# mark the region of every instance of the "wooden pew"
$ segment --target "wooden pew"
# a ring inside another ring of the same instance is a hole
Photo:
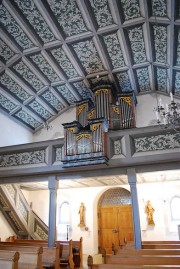
[[[125,264],[119,263],[120,262],[116,263],[96,264],[93,264],[93,261],[92,256],[89,255],[88,258],[88,268],[91,269],[116,269],[114,268],[121,269],[156,269],[180,269],[180,264],[176,265],[171,265],[158,264],[158,261],[156,266],[156,264],[148,264],[148,261],[147,264],[141,264],[141,262],[137,263],[139,264],[133,262],[133,261],[129,263],[129,261],[128,263],[129,258],[131,259],[131,257],[129,257],[128,256],[125,258],[126,262]],[[135,259],[137,260],[140,258],[138,257]],[[115,256],[112,255],[114,258],[116,255]]]
[[[107,255],[106,258],[106,264],[110,264],[129,265],[157,265],[179,265],[180,267],[180,256],[176,255],[155,255],[157,256],[152,255],[148,255],[132,256],[121,257],[117,255]]]
[[[18,266],[19,256],[19,252],[15,251],[6,251],[0,250],[0,268],[3,269],[16,269],[20,268]]]
[[[14,242],[19,243],[43,243],[48,244],[48,241],[46,240],[41,240],[27,239],[14,239],[13,243]]]
[[[166,241],[168,240],[164,241],[142,241],[142,244],[180,244],[180,241],[179,240],[175,241],[174,240]]]
[[[56,245],[59,245],[59,264],[63,266],[68,266],[72,269],[74,268],[73,254],[72,247],[72,240],[68,240],[70,241],[56,241]],[[13,242],[5,242],[6,245],[14,244],[17,246],[21,246],[32,247],[43,246],[43,250],[46,246],[47,248],[47,241],[41,240],[27,240],[21,239],[23,240],[16,240]],[[1,241],[0,243],[0,248],[1,246]]]
[[[23,243],[17,242],[19,243],[13,242],[12,241],[10,245],[9,243],[11,242],[5,242],[4,246],[3,244],[0,244],[0,249],[2,248],[7,249],[11,248],[12,249],[18,249],[20,252],[23,251],[27,252],[36,251],[41,247],[43,249],[42,256],[42,267],[45,268],[50,268],[59,269],[60,267],[60,261],[59,257],[60,251],[60,245],[58,244],[54,247],[50,248],[46,246],[48,245],[43,243],[43,248],[40,243],[34,244],[32,244],[32,241],[29,245],[28,243],[24,245]]]
[[[42,264],[43,268],[49,268],[60,269],[60,256],[59,258],[60,250],[60,246],[58,243],[56,247],[49,248],[51,247],[43,247]]]
[[[79,241],[75,241],[71,240],[67,241],[56,241],[56,245],[59,244],[60,244],[60,256],[59,254],[60,260],[60,265],[68,265],[73,269],[75,263],[76,267],[82,267],[83,260],[82,247],[82,236]],[[15,244],[20,245],[29,246],[42,245],[43,247],[47,246],[48,242],[45,240],[37,240],[19,239],[15,239],[14,242]],[[13,242],[11,242],[6,242],[6,244],[9,244]],[[73,247],[75,251],[73,252]],[[1,242],[0,244],[1,246]]]
[[[41,247],[35,248],[37,247],[33,247],[19,246],[14,244],[12,245],[0,245],[0,250],[13,251],[18,251],[20,256],[19,259],[18,265],[18,269],[43,269],[42,262],[42,258],[43,248]]]
[[[73,259],[75,267],[81,267],[79,268],[83,267],[83,250],[82,245],[83,239],[81,236],[79,242],[78,240],[76,241],[72,240],[72,245],[73,255]]]
[[[84,238],[80,237],[80,240],[72,240],[72,246],[73,260],[75,267],[82,267],[83,265],[83,250],[82,245],[83,239]],[[24,239],[19,239],[15,238],[14,241],[15,242],[19,244],[21,244],[28,245],[26,244],[34,245],[34,243],[38,244],[42,244],[44,245],[48,244],[48,241],[46,240],[42,240]],[[56,243],[61,244],[63,244],[69,241],[61,241],[57,240]]]
[[[71,268],[69,269],[74,269],[73,255],[72,248],[72,240],[68,240],[70,241],[59,241],[60,243],[60,267],[63,266],[68,266]]]
[[[146,265],[148,266],[140,265],[131,265],[125,266],[127,265],[111,264],[102,264],[98,265],[94,264],[91,266],[87,268],[92,269],[180,269],[180,266],[176,265],[172,266],[173,265],[157,265],[159,266],[151,265]]]
[[[122,256],[130,256],[147,255],[155,255],[153,256],[160,255],[180,255],[180,249],[142,249],[126,250],[120,249],[117,254],[117,255]]]
[[[180,249],[180,244],[144,244],[146,243],[142,244],[142,249]]]

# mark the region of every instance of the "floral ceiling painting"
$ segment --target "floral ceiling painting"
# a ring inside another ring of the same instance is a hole
[[[134,91],[135,95],[154,92],[169,94],[169,89],[173,88],[175,97],[180,97],[180,0],[160,0],[60,0],[1,0],[0,5],[0,112],[5,114],[33,132],[39,130],[45,122],[51,121],[62,114],[78,101],[92,97],[92,88],[101,83],[111,83],[116,93]]]

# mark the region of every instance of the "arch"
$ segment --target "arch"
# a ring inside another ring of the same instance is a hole
[[[113,251],[116,252],[120,246],[126,244],[127,241],[134,241],[133,223],[132,218],[131,195],[130,191],[126,189],[119,187],[115,188],[111,188],[105,191],[100,197],[98,201],[98,242],[99,250],[105,249],[106,253],[111,254]]]
[[[103,193],[99,199],[98,204],[98,206],[105,206],[120,205],[131,204],[131,196],[130,192],[126,189],[118,187],[119,188],[115,187],[117,188],[112,188],[107,190]]]
[[[59,214],[58,223],[61,224],[69,224],[70,222],[70,211],[69,202],[65,201],[64,202],[63,201],[59,207]]]

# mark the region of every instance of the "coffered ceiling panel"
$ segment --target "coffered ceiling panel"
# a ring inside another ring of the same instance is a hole
[[[34,132],[43,127],[44,123],[51,121],[63,113],[78,101],[88,98],[93,98],[92,90],[95,85],[111,83],[116,93],[134,90],[135,95],[156,92],[169,95],[171,89],[176,97],[180,97],[180,0],[174,0],[0,0],[0,111]]]

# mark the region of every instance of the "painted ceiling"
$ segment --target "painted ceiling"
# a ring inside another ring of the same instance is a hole
[[[169,95],[169,91],[173,89],[174,96],[180,97],[180,0],[174,0],[39,0],[0,0],[0,111],[34,132],[41,128],[44,123],[51,121],[63,113],[78,101],[92,97],[92,88],[98,84],[111,83],[117,93],[133,90],[136,95],[157,92]]]

